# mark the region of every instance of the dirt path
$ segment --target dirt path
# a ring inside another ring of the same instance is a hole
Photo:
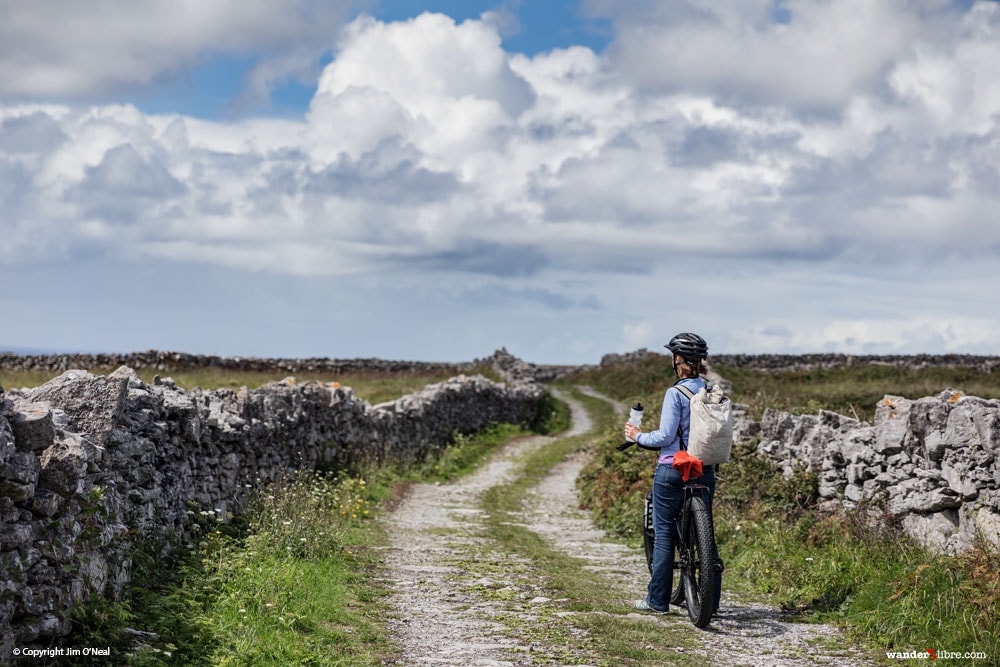
[[[551,437],[524,438],[509,444],[473,475],[446,485],[416,485],[386,521],[393,541],[384,558],[393,592],[391,629],[402,654],[398,665],[477,665],[588,664],[586,651],[549,646],[512,629],[511,617],[530,622],[537,619],[537,610],[549,602],[532,579],[527,564],[503,554],[490,554],[481,534],[483,513],[478,499],[487,488],[513,480],[517,457],[554,441]],[[701,657],[710,665],[773,665],[777,667],[816,665],[869,665],[836,629],[824,625],[787,623],[774,608],[742,602],[724,592],[721,614],[704,633],[702,648],[685,650]],[[578,507],[574,483],[585,461],[583,455],[573,455],[553,469],[550,475],[530,493],[521,524],[544,537],[564,553],[583,560],[613,583],[624,601],[642,597],[647,581],[645,562],[641,552],[607,540]],[[578,402],[559,394],[572,408],[573,428],[567,436],[585,432],[591,429],[590,417]],[[652,616],[633,614],[652,623],[689,624],[686,615]]]

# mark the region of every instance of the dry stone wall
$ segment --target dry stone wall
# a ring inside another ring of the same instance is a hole
[[[16,370],[44,371],[58,373],[73,369],[114,368],[125,366],[136,370],[151,369],[167,373],[190,369],[211,367],[237,371],[268,371],[281,370],[292,374],[310,372],[326,372],[335,374],[384,372],[389,373],[468,373],[483,363],[489,363],[489,359],[458,363],[446,363],[375,359],[283,358],[228,357],[190,354],[178,352],[151,350],[125,354],[82,354],[20,355],[8,352],[0,352],[0,368]]]
[[[68,607],[93,595],[117,596],[129,579],[134,548],[141,539],[167,549],[168,538],[183,539],[194,507],[225,517],[237,512],[254,488],[297,470],[327,465],[345,468],[380,462],[412,463],[445,445],[455,432],[471,433],[491,422],[529,422],[538,417],[543,390],[532,375],[533,367],[500,350],[489,360],[509,381],[501,385],[479,376],[462,375],[391,402],[373,406],[355,397],[349,388],[317,383],[299,384],[291,379],[252,390],[184,391],[168,379],[147,385],[125,365],[105,377],[71,369],[37,389],[0,392],[0,659],[10,661],[14,647],[47,641],[69,632]]]
[[[988,373],[1000,368],[1000,357],[979,355],[958,354],[880,355],[857,355],[830,353],[795,355],[767,354],[750,355],[746,354],[721,354],[711,355],[710,361],[716,365],[746,368],[763,371],[804,370],[871,365],[901,367],[912,369],[921,369],[935,367],[965,367]]]
[[[934,551],[955,554],[973,547],[978,535],[1000,546],[1000,400],[975,397],[950,389],[935,396],[913,400],[889,395],[879,402],[873,425],[828,411],[798,416],[775,410],[766,410],[760,423],[745,422],[742,435],[759,434],[758,453],[782,465],[786,474],[803,467],[819,471],[819,492],[822,499],[849,507],[872,503],[900,521],[905,531]]]
[[[807,370],[870,365],[902,367],[916,370],[934,367],[967,367],[986,373],[1000,369],[1000,357],[979,355],[953,354],[932,355],[928,354],[910,355],[854,355],[834,353],[821,354],[784,355],[780,354],[710,354],[709,362],[717,366],[725,366],[765,371]],[[640,361],[651,356],[659,356],[670,353],[663,351],[651,351],[645,348],[626,353],[604,355],[599,363],[600,367]]]
[[[854,508],[864,504],[884,508],[884,517],[898,521],[906,532],[934,552],[955,554],[970,549],[980,537],[1000,546],[1000,400],[978,398],[950,388],[938,395],[914,400],[888,395],[878,404],[873,424],[825,410],[813,415],[797,415],[768,409],[759,423],[748,417],[745,406],[734,406],[736,438],[759,437],[756,453],[781,465],[786,475],[805,467],[819,472],[819,495],[829,504]],[[749,368],[760,371],[801,370],[847,366],[880,365],[919,369],[934,367],[968,367],[987,374],[1000,370],[1000,357],[969,355],[870,355],[814,354],[806,355],[711,355],[711,365]],[[630,353],[605,355],[600,366],[637,362],[658,353],[642,349]],[[729,385],[714,372],[709,381]]]

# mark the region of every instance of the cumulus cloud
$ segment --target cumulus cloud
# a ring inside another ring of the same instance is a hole
[[[83,3],[72,0],[34,0],[4,3],[0,34],[0,99],[87,99],[120,89],[149,84],[160,78],[182,72],[212,54],[228,53],[261,59],[248,80],[252,90],[263,93],[275,82],[313,67],[318,55],[329,48],[336,31],[356,2],[349,0],[322,1],[310,0],[216,0],[212,2],[161,0],[105,0]]]
[[[838,110],[856,94],[870,92],[879,86],[887,70],[899,59],[908,57],[914,42],[930,32],[939,15],[947,13],[936,0],[891,0],[883,3],[860,0],[776,2],[769,0],[730,0],[709,3],[696,0],[670,0],[656,3],[591,3],[590,12],[614,18],[616,32],[609,54],[617,67],[642,91],[657,93],[679,91],[705,93],[722,99],[765,105],[780,104],[818,110]]]

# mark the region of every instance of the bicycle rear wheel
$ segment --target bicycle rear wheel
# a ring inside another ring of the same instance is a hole
[[[690,619],[696,627],[703,628],[708,625],[713,614],[718,572],[714,534],[711,516],[704,499],[697,495],[690,498],[690,507],[687,517],[687,524],[683,530],[684,539],[682,549],[681,573],[687,610]]]
[[[652,490],[645,497],[644,501],[643,524],[643,541],[644,551],[649,572],[652,573],[652,565],[655,535],[652,519]]]

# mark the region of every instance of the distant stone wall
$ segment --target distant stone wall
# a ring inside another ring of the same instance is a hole
[[[68,606],[93,595],[119,595],[131,575],[131,555],[138,539],[152,537],[155,544],[170,535],[182,540],[189,525],[190,502],[225,517],[237,512],[255,488],[293,471],[327,465],[345,468],[380,462],[412,463],[445,445],[455,432],[471,433],[492,422],[529,422],[537,418],[543,391],[532,376],[532,367],[501,351],[489,360],[509,381],[501,385],[478,376],[459,376],[391,402],[373,406],[354,397],[351,390],[331,384],[278,382],[254,390],[184,391],[168,380],[147,385],[127,366],[105,376],[70,370],[37,389],[0,393],[0,654],[0,661],[10,661],[14,647],[46,642],[69,632]]]
[[[888,395],[878,404],[873,425],[828,411],[799,416],[768,409],[758,425],[743,421],[743,435],[759,434],[758,453],[782,465],[786,473],[805,466],[820,472],[819,496],[852,508],[870,500],[883,504],[888,514],[899,519],[906,532],[934,551],[953,554],[967,550],[974,544],[977,532],[996,545],[1000,543],[1000,399],[985,400],[950,389],[938,395],[914,400]]]
[[[915,369],[921,369],[933,367],[967,367],[988,373],[1000,368],[1000,357],[961,354],[875,355],[831,354],[782,355],[776,354],[724,354],[710,355],[709,361],[718,366],[728,366],[765,371],[790,370],[803,370],[870,365],[894,366]]]
[[[238,371],[282,371],[291,374],[313,372],[344,374],[355,372],[372,373],[467,373],[488,360],[457,363],[419,362],[362,358],[357,359],[303,358],[292,359],[280,358],[229,357],[189,354],[177,352],[151,350],[125,354],[80,354],[20,355],[0,351],[0,369],[47,371],[57,373],[73,369],[116,368],[124,366],[137,370],[148,369],[168,373],[191,369],[210,367]]]
[[[934,367],[966,367],[989,373],[1000,368],[1000,357],[990,356],[955,354],[927,355],[855,355],[835,353],[791,355],[775,354],[710,354],[708,360],[710,365],[743,368],[764,371],[806,370],[871,365],[891,366],[918,369]],[[653,356],[662,356],[670,353],[643,348],[627,353],[604,355],[599,363],[601,367],[641,361]]]

